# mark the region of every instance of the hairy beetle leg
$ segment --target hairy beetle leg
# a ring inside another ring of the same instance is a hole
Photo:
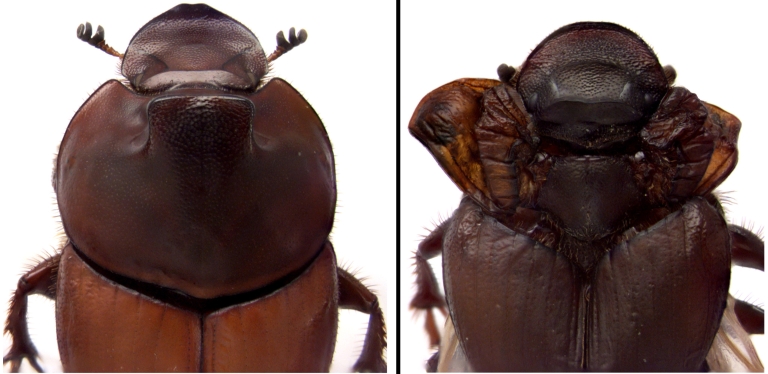
[[[750,334],[764,334],[764,310],[748,302],[736,299],[734,308],[736,315],[743,328]]]
[[[357,372],[387,372],[387,366],[382,356],[384,348],[386,347],[386,330],[383,319],[383,315],[376,296],[364,285],[352,275],[343,269],[338,269],[339,295],[339,306],[346,309],[353,309],[370,315],[369,324],[361,354],[357,361],[353,366],[353,370]]]
[[[277,46],[274,52],[268,57],[267,61],[271,62],[275,60],[295,47],[305,42],[308,36],[307,32],[302,28],[297,35],[293,26],[289,31],[289,36],[287,41],[282,31],[278,32],[276,36],[277,42]]]
[[[728,227],[732,241],[732,262],[734,265],[752,268],[764,271],[764,243],[758,236],[747,229],[736,225],[729,225]],[[737,299],[735,303],[735,313],[740,323],[749,334],[764,334],[764,313],[763,309],[744,301]]]
[[[437,281],[431,266],[426,260],[442,254],[442,244],[445,227],[449,226],[450,218],[442,223],[434,230],[420,243],[416,252],[415,251],[416,283],[417,290],[410,304],[410,308],[426,311],[425,329],[430,337],[430,347],[438,346],[440,342],[440,336],[434,316],[433,312],[433,308],[437,308],[445,316],[447,316],[446,305],[445,299],[441,292]]]
[[[39,372],[43,371],[37,360],[37,352],[30,338],[27,323],[27,309],[28,305],[27,296],[34,294],[39,294],[54,300],[56,296],[55,288],[57,277],[57,272],[61,256],[60,252],[37,264],[19,279],[17,288],[11,300],[9,315],[4,330],[11,335],[12,341],[10,351],[3,357],[3,363],[11,362],[10,372],[18,372],[23,359],[27,358],[32,367]]]
[[[735,265],[752,268],[764,271],[764,243],[758,236],[747,229],[736,225],[727,225],[732,239],[732,260]]]
[[[77,38],[111,55],[122,59],[123,55],[105,43],[105,32],[103,26],[98,26],[97,29],[96,34],[92,36],[92,26],[88,21],[84,24],[79,24],[77,31]]]

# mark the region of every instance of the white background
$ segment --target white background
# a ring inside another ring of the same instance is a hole
[[[357,272],[378,296],[388,324],[388,336],[392,348],[396,337],[395,319],[396,185],[395,111],[396,95],[395,56],[396,44],[395,3],[386,1],[370,2],[322,2],[300,1],[231,2],[209,1],[209,5],[241,22],[253,31],[268,54],[274,50],[276,32],[294,27],[308,30],[308,41],[280,58],[273,64],[273,75],[283,78],[301,92],[323,120],[334,148],[339,192],[336,222],[332,235],[339,263]],[[58,242],[55,201],[50,183],[53,157],[71,117],[92,92],[108,79],[118,78],[118,60],[76,39],[76,26],[86,21],[105,27],[107,43],[124,53],[133,34],[149,20],[175,6],[177,1],[157,1],[149,2],[74,2],[42,3],[19,1],[4,4],[1,26],[3,87],[1,105],[4,116],[0,129],[0,169],[3,173],[0,188],[0,234],[2,245],[0,304],[3,310],[20,274],[38,255],[54,251]],[[60,370],[55,336],[54,305],[41,297],[32,297],[30,326],[33,338],[43,357],[42,364],[47,371]],[[361,349],[368,316],[354,311],[342,311],[333,371],[349,371]],[[388,353],[389,371],[395,372],[395,348]],[[3,354],[8,351],[9,341],[7,334],[3,339]]]
[[[556,28],[575,21],[613,21],[637,31],[656,51],[662,64],[672,64],[678,71],[678,83],[742,119],[739,166],[719,190],[728,191],[735,204],[727,206],[731,222],[766,227],[764,170],[766,138],[763,91],[766,84],[764,43],[766,32],[763,7],[757,2],[698,3],[661,1],[631,2],[427,2],[404,0],[401,6],[401,260],[402,372],[418,371],[430,353],[420,324],[406,308],[412,294],[411,255],[421,237],[456,208],[461,195],[425,149],[407,133],[406,125],[418,101],[431,90],[454,79],[465,77],[495,78],[498,64],[520,65],[534,46]],[[258,2],[207,2],[250,28],[259,38],[267,54],[275,47],[274,34],[293,26],[309,30],[309,41],[276,61],[273,74],[287,80],[303,94],[322,118],[334,146],[337,165],[339,200],[333,238],[339,262],[359,271],[379,296],[387,317],[390,352],[395,352],[395,281],[394,277],[395,229],[395,6],[389,2]],[[0,236],[3,240],[0,299],[5,301],[15,287],[18,277],[36,256],[55,250],[58,225],[50,179],[53,155],[71,117],[92,92],[107,79],[118,78],[118,61],[75,38],[76,25],[86,21],[105,26],[108,44],[123,52],[134,33],[145,23],[178,3],[165,1],[143,3],[51,3],[15,2],[4,5],[5,20],[0,26],[3,50],[0,67],[4,75],[0,104],[5,119],[0,126]],[[44,315],[31,317],[31,331],[47,370],[58,370],[52,303],[34,297],[30,308]],[[367,317],[355,312],[343,312],[334,369],[344,371],[352,365],[361,346]],[[764,279],[741,281],[736,294],[764,305]],[[394,372],[395,353],[388,353],[390,372]],[[3,337],[3,353],[7,352],[8,338]],[[439,269],[440,257],[431,263]]]
[[[433,2],[403,1],[401,7],[401,237],[401,367],[404,373],[423,369],[423,363],[431,354],[422,326],[423,318],[415,319],[407,307],[413,293],[412,254],[421,238],[458,206],[461,194],[426,150],[406,130],[408,122],[420,99],[432,90],[455,79],[469,77],[497,79],[496,68],[502,63],[518,67],[534,47],[550,33],[560,27],[576,21],[609,21],[623,25],[638,33],[654,49],[663,65],[672,64],[678,72],[677,85],[685,86],[701,98],[738,116],[743,124],[739,141],[740,159],[738,166],[719,190],[728,192],[735,203],[727,206],[730,221],[762,228],[766,225],[765,165],[767,144],[765,104],[766,71],[764,6],[757,2],[681,2],[665,1],[605,2],[583,1],[578,2],[512,1]],[[763,305],[765,277],[759,272],[759,277],[743,280],[734,275],[732,293]],[[431,262],[439,274],[441,261],[439,257]]]

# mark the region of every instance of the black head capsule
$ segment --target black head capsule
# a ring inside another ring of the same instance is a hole
[[[182,4],[171,9],[153,19],[140,29],[131,41],[122,63],[121,72],[137,91],[159,91],[182,85],[208,86],[239,90],[254,90],[268,70],[267,58],[256,36],[246,27],[234,19],[204,4]]]
[[[540,135],[560,140],[588,149],[603,149],[632,138],[643,124],[651,117],[669,88],[668,78],[653,51],[639,36],[624,27],[610,23],[582,22],[565,26],[555,31],[537,46],[522,66],[517,87],[523,98],[526,108],[533,116],[535,131]]]

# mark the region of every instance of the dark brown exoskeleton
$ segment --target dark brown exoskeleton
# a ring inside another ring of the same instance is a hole
[[[383,355],[386,344],[384,320],[376,296],[351,274],[338,267],[329,236],[334,219],[336,192],[333,154],[325,128],[310,104],[285,80],[265,78],[271,61],[307,40],[307,32],[291,30],[287,40],[280,31],[277,50],[267,57],[254,34],[236,20],[204,4],[181,5],[157,16],[137,32],[123,56],[105,44],[101,26],[93,37],[90,23],[78,28],[78,38],[122,59],[121,72],[128,82],[107,81],[78,110],[65,133],[57,158],[53,181],[67,241],[59,253],[41,262],[22,277],[12,301],[6,329],[14,341],[4,359],[15,372],[25,358],[40,372],[26,322],[28,294],[41,294],[56,300],[57,341],[65,371],[235,371],[240,372],[329,371],[336,340],[338,308],[351,308],[371,315],[361,355],[353,369],[360,371],[387,371]]]
[[[747,333],[763,332],[763,310],[728,296],[731,263],[763,270],[763,242],[748,230],[727,224],[719,201],[712,192],[734,169],[737,158],[736,141],[741,124],[737,118],[680,87],[672,87],[676,75],[672,67],[662,67],[648,45],[634,33],[616,24],[584,22],[561,27],[537,46],[519,70],[503,65],[498,69],[499,79],[461,79],[435,89],[419,103],[408,129],[430,152],[465,195],[458,209],[421,243],[416,254],[417,293],[410,306],[427,311],[429,336],[436,345],[440,338],[431,315],[433,307],[450,313],[440,350],[429,362],[431,370],[514,371],[636,371],[763,370]],[[442,253],[445,301],[426,260]]]

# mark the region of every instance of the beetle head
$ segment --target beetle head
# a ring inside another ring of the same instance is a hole
[[[624,27],[610,23],[582,22],[565,26],[555,31],[536,47],[522,66],[518,82],[518,90],[523,97],[526,108],[533,115],[535,131],[541,135],[565,141],[586,149],[603,149],[632,138],[657,108],[668,89],[669,84],[664,71],[650,47],[637,35]]]
[[[204,4],[181,4],[156,17],[139,30],[133,38],[125,54],[121,68],[121,72],[138,92],[157,91],[183,87],[204,87],[240,90],[252,90],[258,87],[259,83],[266,73],[268,66],[265,54],[257,38],[248,28],[226,15]]]

